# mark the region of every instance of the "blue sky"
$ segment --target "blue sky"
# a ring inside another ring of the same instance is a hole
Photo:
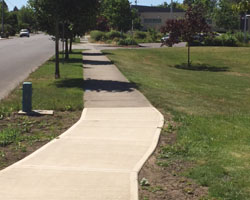
[[[5,0],[8,5],[9,9],[12,10],[13,10],[14,6],[18,6],[16,7],[21,8],[24,4],[25,6],[28,0]],[[168,3],[172,0],[137,0],[139,6],[140,5],[149,5],[147,6],[154,5],[158,5],[164,2],[165,1],[169,2]],[[134,5],[135,1],[136,0],[131,0],[129,1],[133,3]]]

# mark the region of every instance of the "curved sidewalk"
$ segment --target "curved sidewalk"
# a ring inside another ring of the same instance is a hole
[[[72,127],[58,138],[49,143],[26,158],[0,172],[0,199],[9,200],[138,200],[138,183],[137,176],[139,171],[144,163],[154,150],[158,142],[160,132],[164,122],[163,116],[153,107],[141,93],[137,91],[134,85],[130,83],[108,59],[98,51],[94,50],[84,51],[85,107],[80,120]]]

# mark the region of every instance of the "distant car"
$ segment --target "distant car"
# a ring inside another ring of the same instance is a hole
[[[163,43],[167,43],[165,42],[169,39],[169,35],[168,34],[166,35],[161,38],[161,42]]]
[[[30,37],[30,34],[28,29],[21,29],[21,30],[19,34],[20,37]]]

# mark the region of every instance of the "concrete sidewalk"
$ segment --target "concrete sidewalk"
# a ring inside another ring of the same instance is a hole
[[[141,93],[136,90],[135,86],[128,81],[106,57],[96,50],[84,51],[84,77],[86,81],[85,88],[86,90],[84,98],[85,104],[81,119],[71,128],[59,137],[46,145],[26,158],[0,172],[0,199],[7,200],[138,200],[138,184],[137,175],[143,164],[154,150],[158,142],[160,132],[164,122],[163,116],[153,107]]]

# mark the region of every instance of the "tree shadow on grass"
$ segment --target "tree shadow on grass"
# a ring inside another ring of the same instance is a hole
[[[64,64],[62,63],[66,64],[81,63],[82,65],[83,61],[82,58],[70,58],[67,60],[65,60],[62,58],[59,59],[60,64]],[[55,59],[50,60],[53,62],[55,62]]]
[[[174,67],[178,69],[188,70],[197,71],[201,71],[218,72],[224,72],[229,71],[229,67],[217,67],[206,64],[191,64],[191,66],[189,66],[185,63],[184,63],[180,65],[175,65]]]
[[[72,51],[70,54],[78,55],[82,55],[82,52],[76,52]]]
[[[84,80],[81,78],[75,78],[73,79],[64,79],[56,81],[55,84],[58,88],[77,88],[84,89]]]
[[[90,79],[84,80],[80,78],[76,78],[74,79],[66,79],[60,80],[55,83],[56,86],[60,88],[77,88],[84,89],[87,91],[95,91],[99,92],[103,91],[110,92],[131,92],[138,87],[136,87],[136,84],[128,82],[117,81],[107,80],[102,80]]]

